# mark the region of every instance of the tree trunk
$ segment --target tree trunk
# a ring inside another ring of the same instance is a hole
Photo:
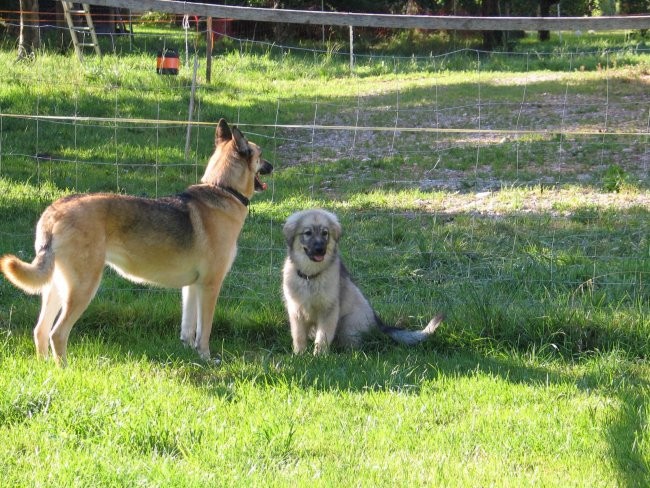
[[[487,50],[491,50],[503,44],[504,36],[504,31],[483,31],[483,48]],[[500,16],[498,0],[483,0],[481,8],[481,15],[485,17],[493,17]]]
[[[25,58],[34,54],[36,50],[40,48],[39,10],[39,0],[19,0],[20,12],[20,27],[18,53],[18,58]]]
[[[275,40],[279,41],[285,39],[287,34],[288,29],[286,24],[282,24],[276,22],[272,24],[272,29]],[[274,9],[280,9],[284,8],[283,2],[280,0],[273,0],[271,8]]]
[[[540,17],[550,17],[550,8],[552,4],[557,2],[550,0],[540,0]],[[546,30],[539,30],[538,33],[538,39],[541,41],[546,41],[550,40],[550,31]]]

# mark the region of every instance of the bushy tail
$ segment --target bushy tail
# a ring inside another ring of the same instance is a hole
[[[0,258],[0,269],[11,282],[17,287],[30,294],[38,294],[46,283],[50,281],[54,266],[54,255],[49,245],[41,248],[34,259],[31,263],[27,263],[13,255],[5,255]]]
[[[410,330],[387,326],[382,326],[381,331],[389,336],[394,340],[399,343],[407,345],[414,345],[426,340],[432,336],[444,319],[444,314],[439,314],[434,317],[424,329],[420,330]]]

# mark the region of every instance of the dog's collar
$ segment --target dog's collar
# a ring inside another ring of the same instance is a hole
[[[308,281],[315,278],[320,275],[320,272],[312,275],[308,275],[297,269],[296,272],[299,277]]]
[[[217,185],[213,185],[216,187],[220,189],[229,193],[239,200],[245,207],[249,206],[250,202],[249,198],[246,197],[242,194],[236,190],[230,187],[228,187]]]

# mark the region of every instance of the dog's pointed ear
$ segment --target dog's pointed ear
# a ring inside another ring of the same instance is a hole
[[[240,155],[246,158],[250,157],[251,151],[250,147],[248,142],[242,132],[235,126],[233,126],[232,131],[232,137],[235,143],[236,149]]]
[[[229,126],[225,119],[221,118],[218,123],[215,134],[215,144],[217,145],[220,143],[226,142],[232,139],[233,135]]]

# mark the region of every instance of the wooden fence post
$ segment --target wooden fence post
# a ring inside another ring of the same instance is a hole
[[[195,98],[196,92],[197,76],[198,64],[198,57],[194,55],[194,64],[192,81],[190,98],[188,112],[188,122],[186,135],[185,154],[185,160],[189,159],[190,150],[190,146],[191,130],[193,117]]]
[[[354,67],[354,55],[353,51],[354,51],[353,45],[354,43],[354,39],[353,26],[349,25],[349,40],[350,48],[349,46],[350,58],[350,71],[353,71]]]
[[[212,21],[212,17],[207,17],[207,25],[206,52],[206,83],[210,83],[211,79],[211,69],[212,65],[211,61],[213,48],[213,42]]]

